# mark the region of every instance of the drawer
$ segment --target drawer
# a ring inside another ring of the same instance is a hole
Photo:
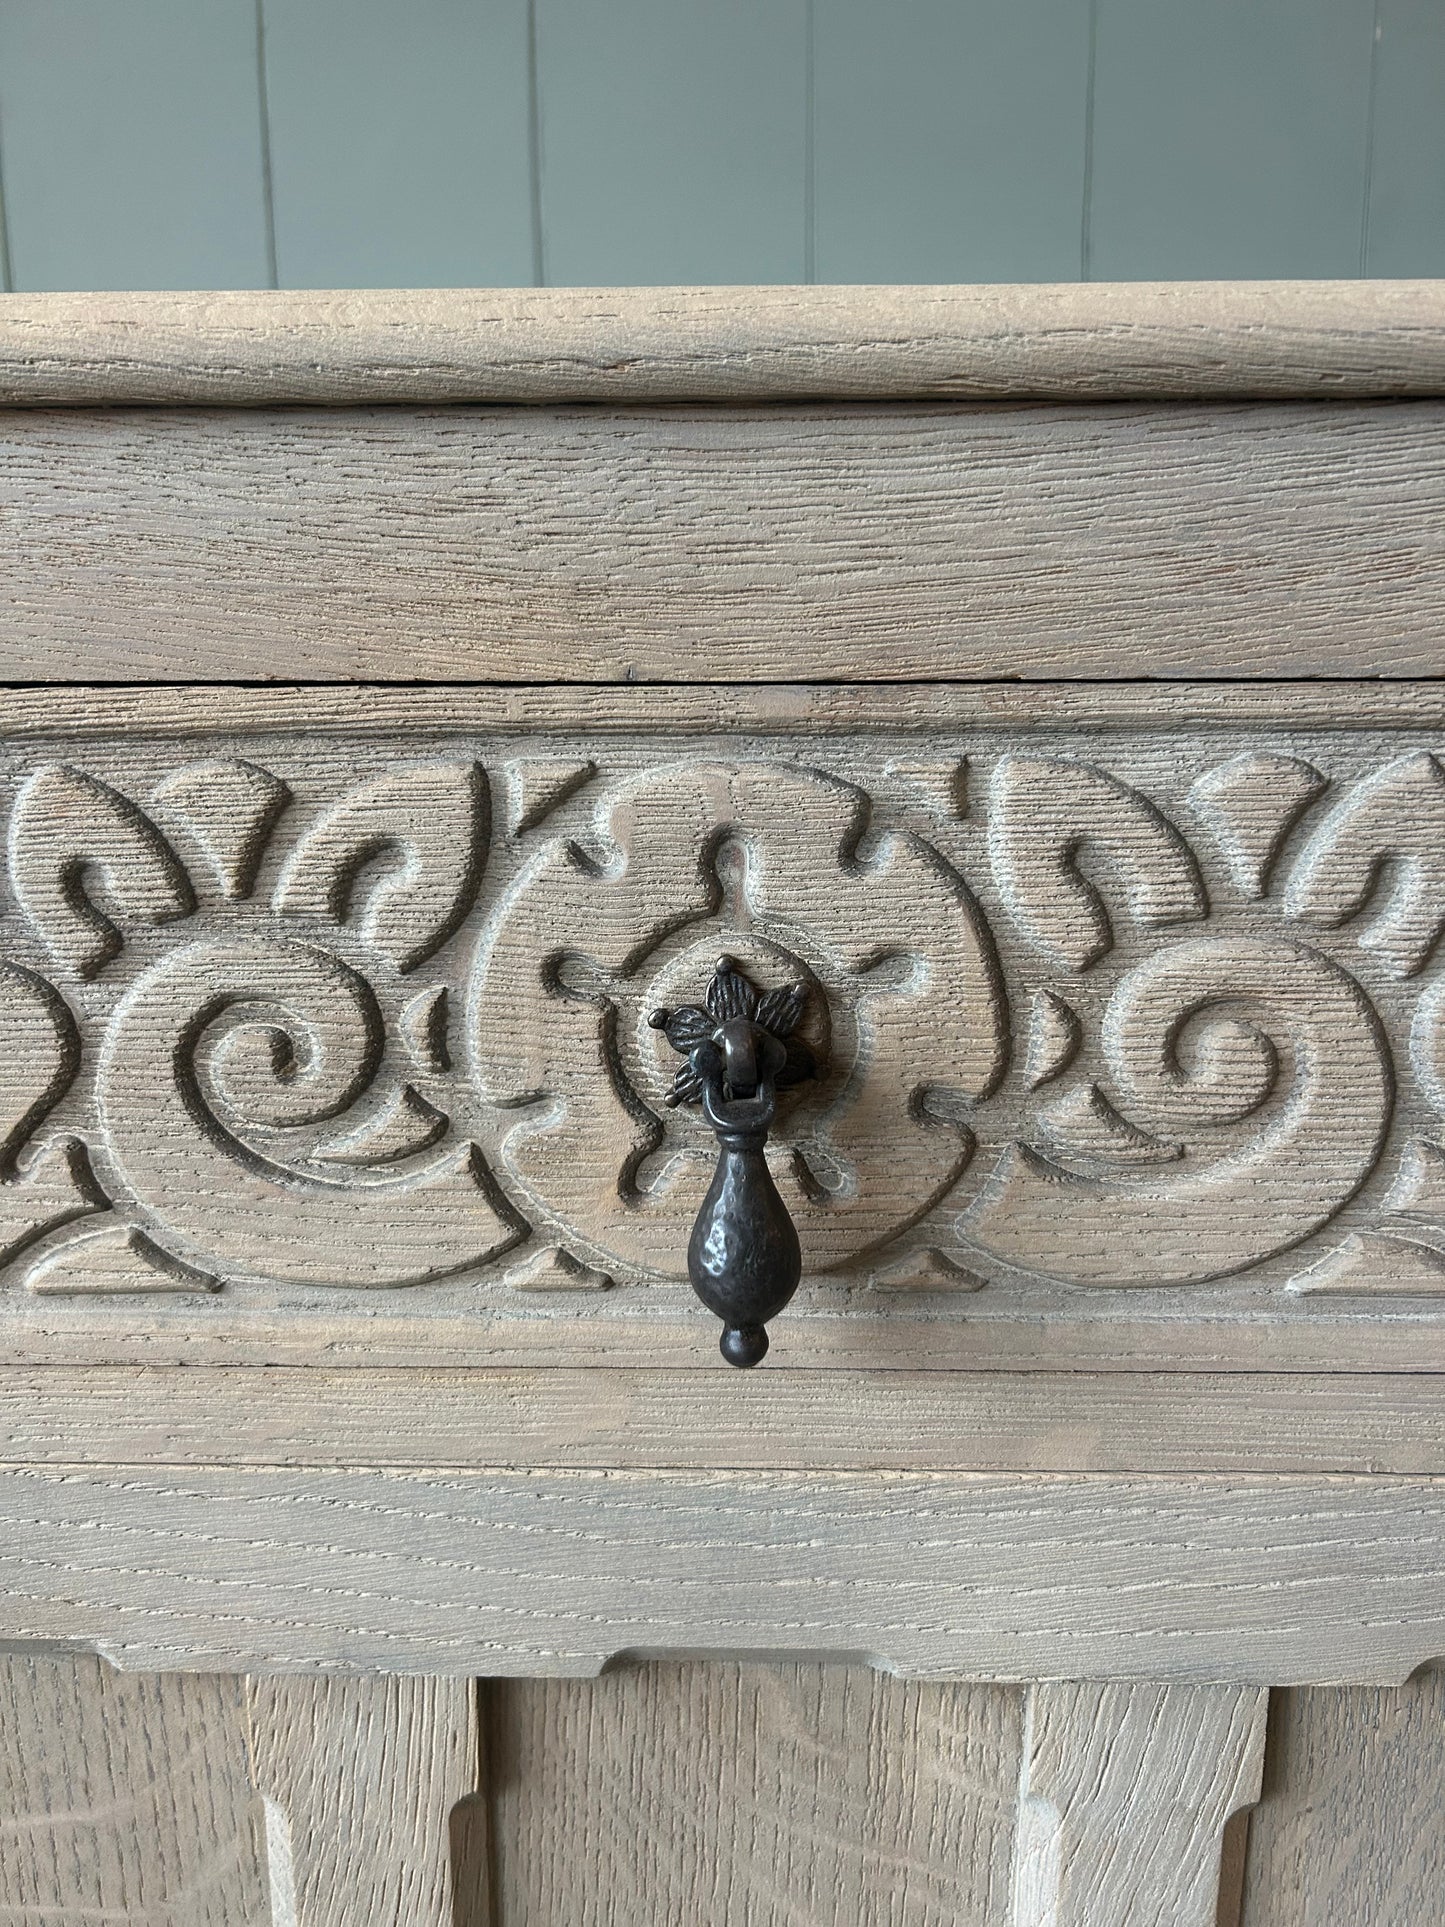
[[[1445,701],[1428,685],[1107,686],[425,691],[209,690],[12,693],[4,717],[10,904],[2,954],[8,1026],[3,1343],[13,1358],[268,1363],[363,1352],[373,1364],[704,1365],[713,1327],[686,1287],[688,1239],[717,1159],[716,1138],[693,1105],[667,1103],[682,1062],[651,1013],[703,1000],[722,955],[762,992],[803,983],[818,1075],[782,1094],[768,1157],[800,1239],[806,1284],[781,1327],[777,1363],[873,1368],[1438,1370],[1445,1305],[1445,1007],[1434,959],[1445,918]]]

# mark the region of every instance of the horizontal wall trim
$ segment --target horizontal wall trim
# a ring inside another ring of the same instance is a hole
[[[441,402],[729,401],[803,399],[1151,399],[1428,396],[1445,394],[1445,280],[1409,281],[1225,282],[946,286],[57,293],[8,295],[0,305],[0,406]]]

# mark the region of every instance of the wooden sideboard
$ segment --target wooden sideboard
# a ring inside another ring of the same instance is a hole
[[[0,1916],[200,1927],[832,1927],[1432,1927],[1445,1911],[1445,1675],[1445,350],[1445,283],[8,297],[0,311],[0,765],[8,823],[0,949]],[[695,1110],[666,1103],[678,1060],[651,1014],[699,999],[721,954],[763,987],[803,983],[819,1076],[780,1093],[770,1165],[801,1242],[804,1280],[759,1370],[732,1372],[686,1280],[688,1239],[718,1148]]]

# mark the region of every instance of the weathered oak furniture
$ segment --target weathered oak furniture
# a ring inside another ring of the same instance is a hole
[[[1208,1927],[1438,1920],[1445,1477],[1445,289],[1423,284],[10,298],[1,310],[0,739],[9,821],[0,983],[4,1118],[0,1319],[0,1911],[10,1920],[426,1924],[475,1923],[1002,1922],[1018,1927]],[[802,982],[818,1076],[780,1092],[768,1155],[805,1267],[761,1370],[731,1373],[685,1280],[688,1239],[718,1148],[702,1116],[664,1102],[681,1060],[649,1015],[698,1002],[722,953],[764,989]]]

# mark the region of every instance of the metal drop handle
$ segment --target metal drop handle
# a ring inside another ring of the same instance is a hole
[[[817,1075],[813,1053],[794,1033],[806,1007],[807,987],[800,983],[761,993],[728,956],[720,958],[704,1004],[654,1011],[649,1020],[688,1061],[678,1072],[666,1101],[671,1105],[698,1103],[718,1140],[718,1165],[692,1231],[688,1249],[688,1275],[696,1295],[724,1322],[719,1346],[726,1362],[743,1369],[760,1363],[770,1346],[766,1326],[791,1300],[802,1274],[798,1234],[768,1167],[765,1153],[779,1089]]]

